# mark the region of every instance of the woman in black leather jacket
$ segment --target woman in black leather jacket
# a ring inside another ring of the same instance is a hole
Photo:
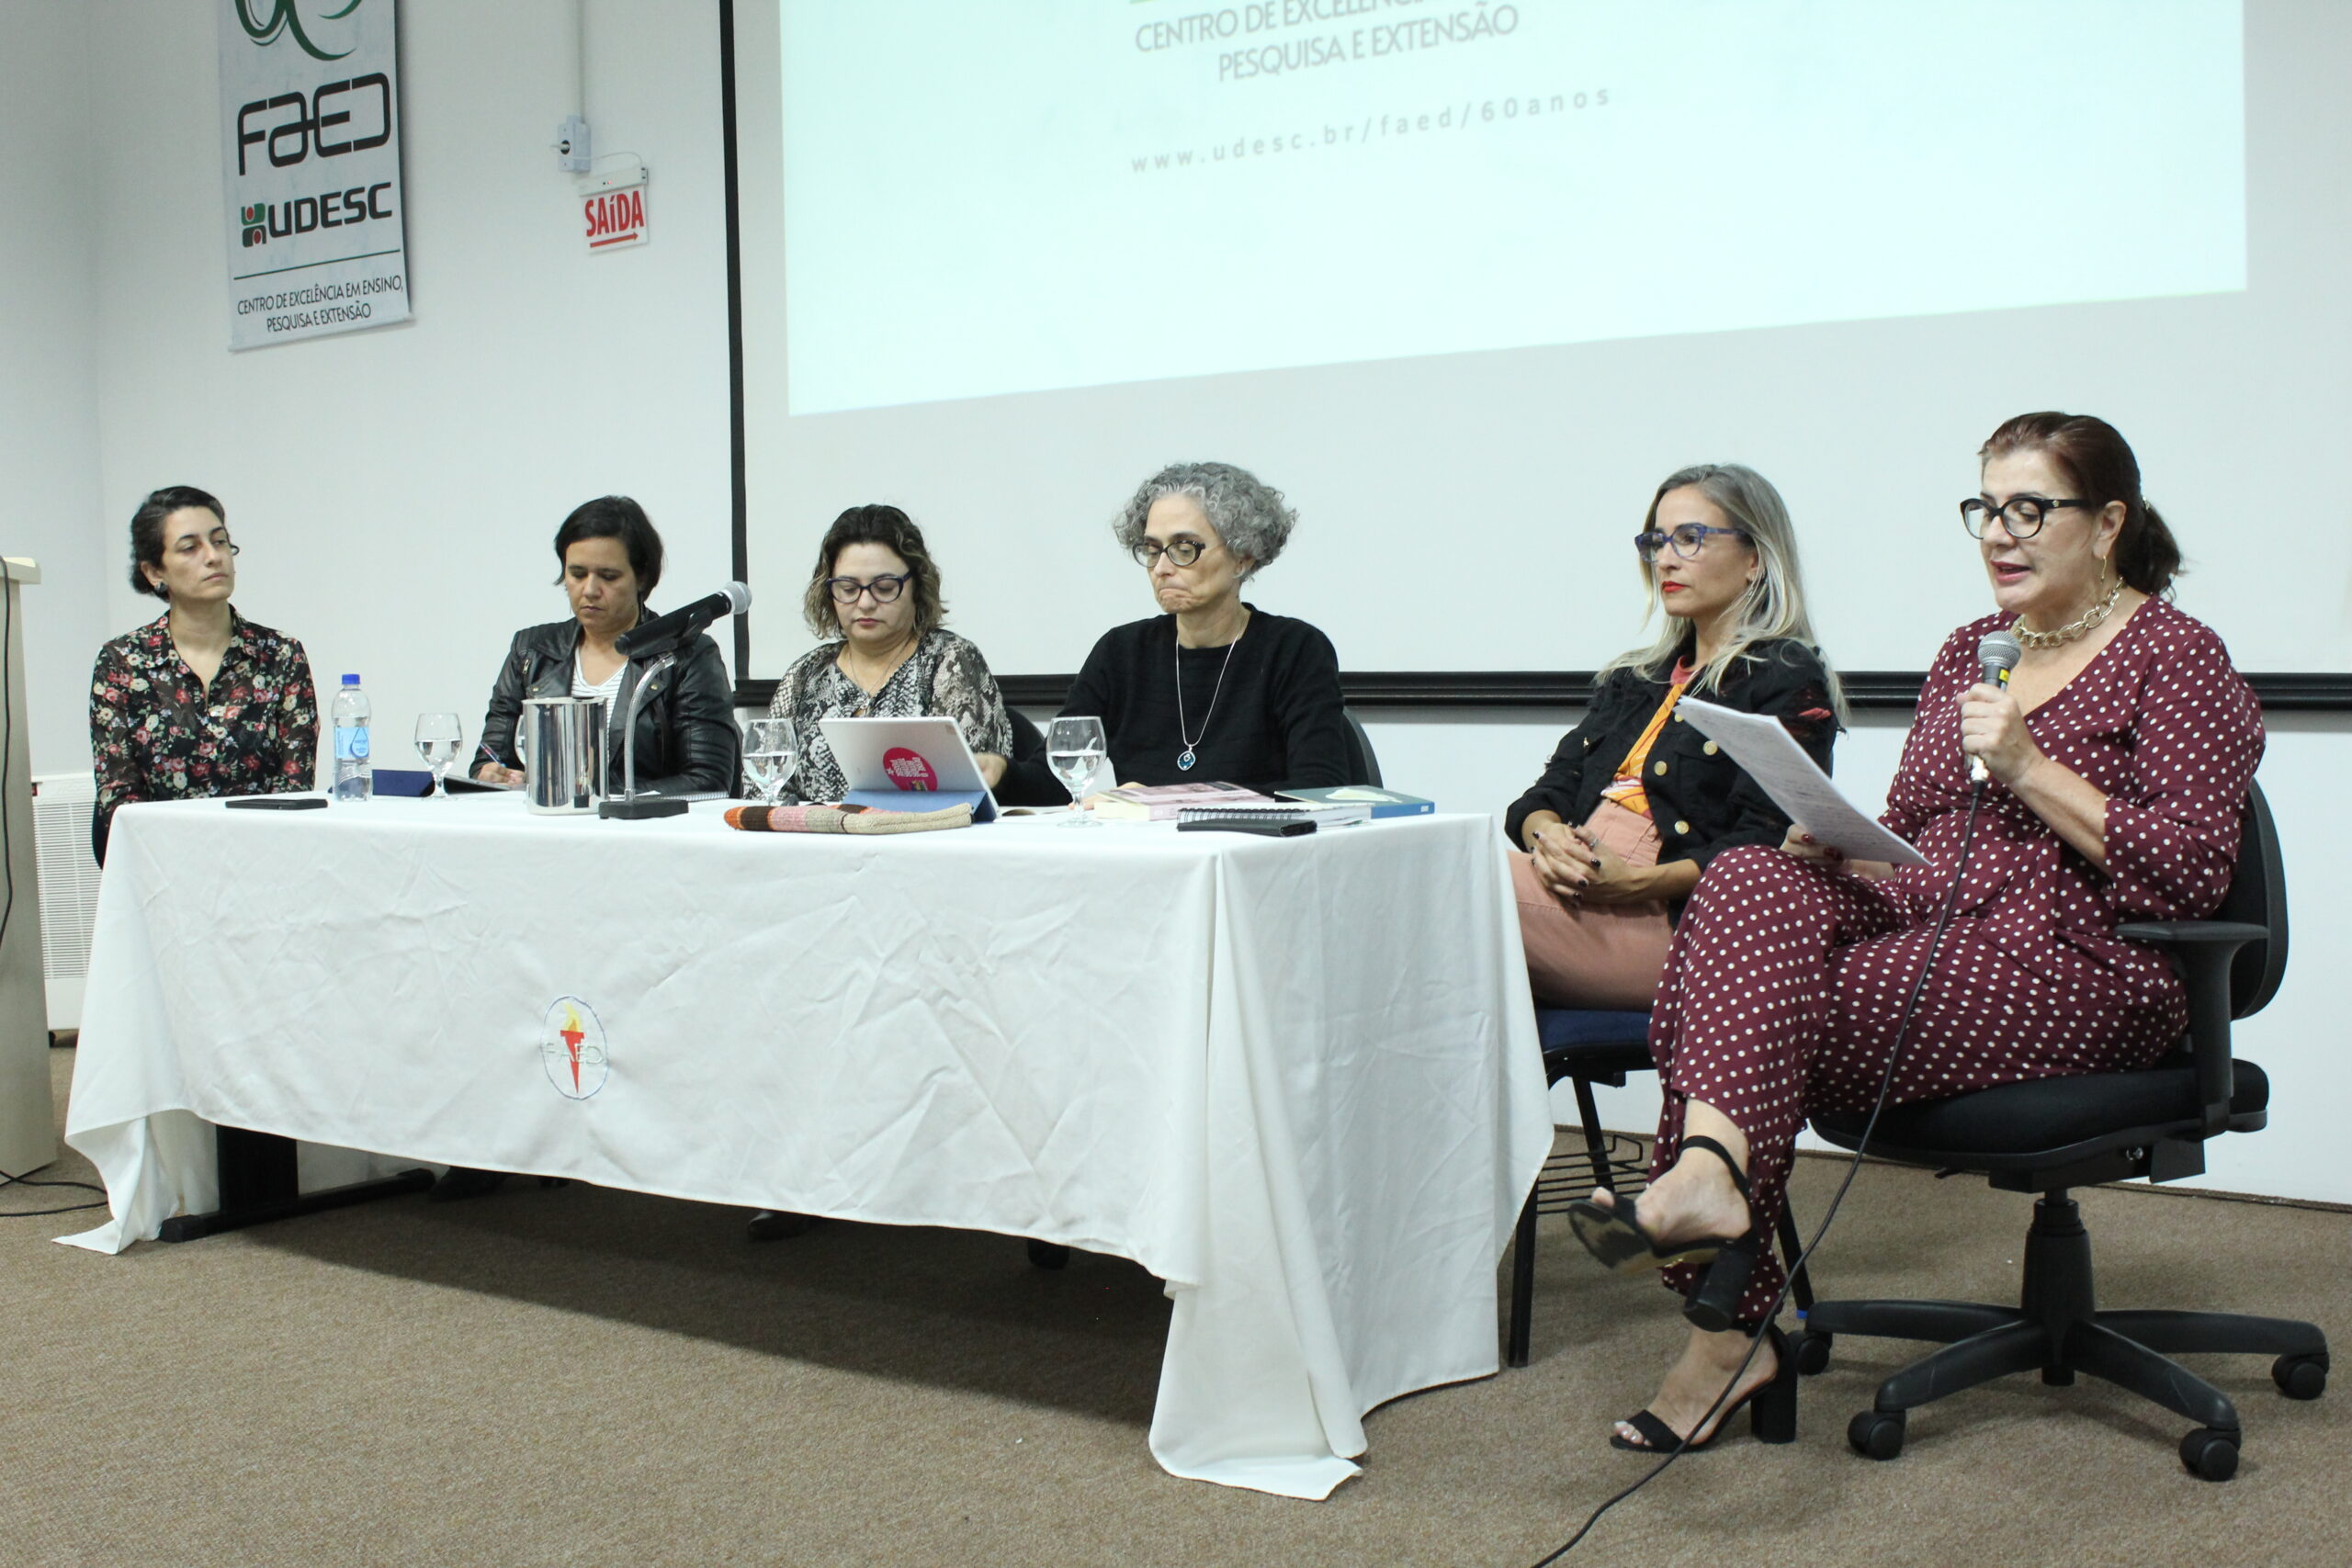
[[[516,633],[492,691],[476,756],[475,777],[490,784],[521,784],[524,777],[515,732],[526,697],[599,694],[608,700],[611,787],[618,790],[628,711],[649,660],[625,659],[612,648],[615,641],[653,613],[645,603],[660,579],[663,545],[642,508],[628,496],[605,496],[581,505],[565,519],[553,541],[573,616]],[[653,677],[636,725],[637,786],[670,794],[735,791],[741,740],[733,718],[730,684],[717,645],[706,633],[682,647],[678,663]]]
[[[1666,617],[1657,642],[1604,665],[1585,720],[1561,741],[1544,774],[1506,814],[1513,874],[1532,987],[1539,1003],[1624,1010],[1648,1009],[1681,906],[1713,856],[1735,844],[1780,844],[1789,820],[1763,790],[1678,711],[1684,692],[1725,706],[1777,717],[1826,771],[1839,722],[1836,681],[1813,644],[1792,527],[1782,499],[1764,477],[1738,465],[1702,465],[1677,471],[1659,485],[1635,543],[1654,607]]]

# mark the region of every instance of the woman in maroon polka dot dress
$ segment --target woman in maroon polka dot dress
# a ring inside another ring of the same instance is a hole
[[[2260,710],[2216,634],[2164,599],[2181,558],[2168,528],[2142,497],[2137,462],[2119,433],[2097,418],[2037,412],[2006,422],[1980,450],[1982,495],[1962,504],[1998,608],[1951,635],[1928,672],[1882,821],[1923,852],[1925,868],[1846,863],[1795,834],[1780,849],[1737,848],[1712,863],[1679,924],[1655,1009],[1650,1043],[1667,1089],[1650,1186],[1637,1204],[1600,1194],[1573,1217],[1589,1247],[1623,1269],[1699,1254],[1664,1270],[1668,1284],[1693,1297],[1697,1325],[1649,1410],[1617,1426],[1619,1446],[1657,1449],[1690,1431],[1733,1375],[1783,1280],[1770,1244],[1797,1132],[1813,1110],[1867,1110],[1876,1100],[1894,1032],[1953,876],[1972,797],[1971,757],[1989,771],[1946,931],[1891,1078],[1890,1102],[1928,1100],[2011,1081],[2148,1066],[2171,1047],[2187,1023],[2183,987],[2161,954],[2114,937],[2119,923],[2204,917],[2218,907],[2234,866],[2241,811],[2264,743]],[[2026,645],[2006,689],[1981,683],[1977,640],[2006,626]],[[1792,1400],[1793,1378],[1773,1379],[1786,1355],[1776,1330],[1726,1408],[1754,1391]],[[1736,1303],[1728,1327],[1695,1304],[1708,1266],[1726,1270],[1704,1294]],[[1746,1235],[1758,1239],[1706,1263],[1707,1249]]]

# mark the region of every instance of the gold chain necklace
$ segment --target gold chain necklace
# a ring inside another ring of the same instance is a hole
[[[2079,638],[2102,623],[2118,604],[2124,584],[2119,577],[2103,599],[2065,626],[2048,632],[2030,630],[2020,620],[2011,627],[2027,649],[2048,649],[2064,645]]]

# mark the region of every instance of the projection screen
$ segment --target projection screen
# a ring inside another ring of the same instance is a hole
[[[2343,96],[2299,78],[2298,6],[2277,0],[1263,0],[1231,6],[1177,0],[734,0],[729,23],[740,288],[744,566],[756,593],[739,672],[771,679],[813,639],[797,608],[822,528],[844,505],[888,500],[925,526],[957,626],[1007,678],[1069,673],[1102,629],[1154,609],[1107,525],[1140,479],[1170,459],[1236,461],[1284,491],[1302,518],[1291,546],[1250,588],[1251,602],[1322,626],[1351,671],[1418,672],[1459,700],[1510,699],[1512,676],[1589,670],[1646,635],[1630,538],[1659,479],[1692,461],[1743,461],[1776,481],[1793,512],[1821,640],[1841,669],[1915,672],[1988,595],[1955,503],[1976,490],[1974,449],[2003,417],[2035,407],[2097,412],[2124,430],[2191,561],[2178,603],[2219,627],[2245,670],[2328,675],[2352,671],[2352,532],[2329,497],[2326,525],[2295,533],[2292,589],[2267,543],[2295,512],[2296,477],[2351,427]]]

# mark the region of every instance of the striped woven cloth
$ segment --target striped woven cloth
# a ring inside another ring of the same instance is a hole
[[[875,835],[919,832],[968,827],[972,821],[972,807],[967,803],[945,808],[922,812],[880,811],[854,806],[804,805],[785,807],[742,806],[731,807],[724,814],[728,825],[741,830]]]

